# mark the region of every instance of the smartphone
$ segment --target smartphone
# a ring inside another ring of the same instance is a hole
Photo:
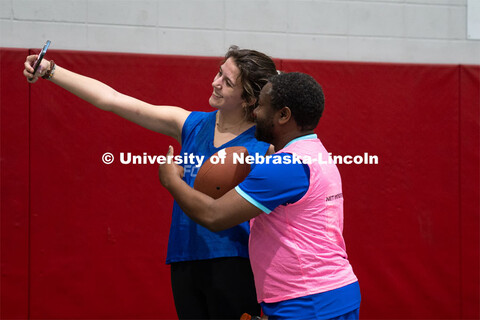
[[[51,42],[50,40],[47,40],[38,57],[34,64],[33,68],[34,68],[33,74],[35,75],[35,74],[43,59]]]

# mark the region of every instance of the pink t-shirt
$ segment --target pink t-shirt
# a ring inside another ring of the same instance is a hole
[[[249,248],[251,263],[254,275],[258,301],[269,303],[277,302],[336,289],[358,281],[348,260],[343,237],[343,199],[340,174],[335,164],[327,163],[328,153],[318,139],[306,139],[293,142],[277,153],[291,153],[297,155],[310,165],[310,185],[305,195],[295,203],[279,206],[269,214],[263,213],[251,220],[251,230]]]

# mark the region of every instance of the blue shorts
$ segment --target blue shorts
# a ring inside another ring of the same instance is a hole
[[[269,320],[299,319],[310,320],[328,319],[341,320],[354,320],[359,319],[359,311],[361,298],[359,284],[356,282],[340,288],[325,292],[273,303],[261,303],[263,311],[269,318]]]

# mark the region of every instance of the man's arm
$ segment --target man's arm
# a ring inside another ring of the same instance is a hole
[[[233,189],[228,192],[219,199],[214,199],[192,188],[181,179],[182,173],[181,168],[173,163],[166,163],[159,166],[159,174],[160,180],[164,187],[170,192],[181,208],[192,220],[201,225],[214,232],[221,231],[235,226],[241,223],[249,220],[261,214],[261,210],[246,200]],[[166,157],[173,156],[173,147],[170,146]]]

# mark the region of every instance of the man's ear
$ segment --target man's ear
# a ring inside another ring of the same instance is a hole
[[[291,111],[289,107],[286,106],[284,107],[278,111],[279,113],[279,122],[280,124],[284,124],[288,122],[291,118],[292,116]]]

